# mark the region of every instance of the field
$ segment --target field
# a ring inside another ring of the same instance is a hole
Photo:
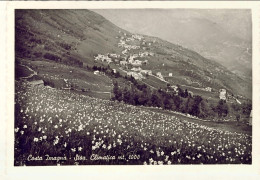
[[[110,99],[110,93],[112,89],[112,80],[105,75],[100,74],[96,75],[91,71],[87,71],[86,69],[73,67],[53,62],[43,61],[32,61],[20,60],[21,64],[24,64],[23,68],[21,71],[27,70],[26,66],[29,67],[37,73],[37,75],[32,77],[28,79],[29,81],[37,79],[41,79],[45,81],[49,85],[56,88],[61,89],[70,89],[76,93],[78,93],[95,97],[103,99]],[[17,74],[17,78],[27,76],[20,73],[19,76]],[[30,73],[28,71],[27,75]]]
[[[16,81],[15,108],[15,127],[14,131],[15,135],[15,166],[48,165],[72,165],[97,164],[175,164],[252,164],[252,158],[251,154],[252,148],[252,137],[249,133],[226,131],[217,127],[214,128],[196,121],[187,120],[179,116],[141,107],[137,107],[107,100],[103,100],[86,96],[81,94],[40,85],[31,88],[26,81]]]

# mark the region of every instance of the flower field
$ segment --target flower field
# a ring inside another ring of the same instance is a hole
[[[15,139],[14,165],[18,166],[43,165],[78,165],[89,164],[149,164],[153,165],[188,164],[252,164],[252,159],[251,155],[252,147],[252,137],[246,134],[223,131],[183,120],[177,117],[163,114],[139,107],[111,101],[93,98],[71,92],[43,86],[30,87],[26,81],[16,81],[15,104],[15,123],[14,127]]]

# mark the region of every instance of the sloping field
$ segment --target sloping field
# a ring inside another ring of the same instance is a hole
[[[73,90],[81,91],[83,90],[82,94],[84,94],[105,99],[110,99],[110,93],[112,89],[112,80],[105,75],[96,75],[91,71],[81,68],[74,67],[66,65],[53,62],[43,61],[32,61],[20,60],[23,65],[26,71],[26,66],[31,68],[37,72],[37,77],[33,77],[28,80],[41,79],[49,83],[56,88],[65,88]]]
[[[57,165],[88,164],[197,164],[201,163],[206,164],[238,164],[242,163],[247,164],[251,164],[252,137],[247,134],[224,131],[184,120],[172,115],[168,115],[137,107],[114,102],[110,101],[97,99],[67,91],[50,88],[45,86],[29,87],[26,81],[16,81],[15,108],[15,165]]]

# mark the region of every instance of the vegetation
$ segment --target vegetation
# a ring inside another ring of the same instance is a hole
[[[208,103],[199,95],[193,96],[189,95],[187,90],[183,91],[179,86],[178,89],[178,93],[174,91],[168,91],[168,89],[163,89],[161,88],[157,90],[152,90],[145,85],[137,81],[132,77],[128,78],[132,82],[130,86],[120,87],[117,82],[114,82],[114,86],[113,91],[114,96],[112,100],[122,101],[129,104],[140,106],[150,106],[159,107],[168,110],[178,111],[183,113],[187,113],[194,116],[202,118],[207,118],[205,117],[213,116],[214,114],[213,110],[209,107]]]
[[[181,117],[160,113],[144,108],[111,101],[94,98],[63,90],[41,86],[37,88],[29,88],[27,82],[16,81],[15,108],[15,119],[14,132],[15,136],[14,149],[14,166],[56,165],[117,164],[153,164],[151,165],[163,164],[252,164],[252,158],[251,153],[252,149],[252,137],[248,134],[225,131],[195,122],[187,121]],[[136,97],[124,96],[136,102]],[[194,98],[196,102],[200,102],[200,98]],[[123,94],[128,94],[125,88]]]

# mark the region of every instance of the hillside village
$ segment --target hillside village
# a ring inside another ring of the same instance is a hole
[[[118,47],[122,48],[121,54],[112,53],[102,54],[98,54],[94,56],[94,60],[100,62],[108,64],[106,65],[114,64],[129,77],[133,76],[132,77],[137,80],[141,80],[146,79],[147,76],[152,76],[156,78],[165,83],[170,83],[164,77],[173,77],[173,73],[169,72],[168,76],[163,76],[161,72],[153,72],[152,70],[146,69],[145,70],[146,66],[149,62],[149,58],[155,55],[153,52],[147,50],[146,46],[151,46],[157,41],[155,40],[148,42],[145,40],[144,36],[136,34],[132,34],[123,33],[122,31],[118,31],[119,35],[115,38],[119,40]],[[219,99],[226,100],[228,99],[231,103],[236,102],[240,104],[242,103],[234,97],[232,97],[227,93],[226,89],[219,89]],[[196,88],[192,87],[199,90],[208,92],[212,92],[212,87]],[[171,84],[171,88],[178,93],[178,88],[175,84]],[[193,96],[193,92],[189,90],[189,94]],[[94,74],[100,74],[97,70]],[[112,70],[116,73],[118,71],[115,69]]]
[[[94,57],[95,61],[99,61],[104,62],[108,64],[112,63],[116,64],[119,68],[125,72],[127,76],[131,76],[135,78],[136,80],[140,80],[145,79],[145,75],[152,75],[152,71],[150,70],[145,69],[141,68],[143,67],[149,63],[148,60],[149,56],[154,56],[154,53],[148,51],[147,52],[145,47],[141,48],[140,44],[141,45],[146,45],[146,43],[150,47],[152,42],[147,43],[143,36],[135,34],[131,35],[126,34],[119,31],[120,36],[115,37],[119,39],[118,46],[118,47],[122,48],[122,50],[121,54],[117,54],[109,53],[105,55],[101,54],[98,54],[98,55]]]

